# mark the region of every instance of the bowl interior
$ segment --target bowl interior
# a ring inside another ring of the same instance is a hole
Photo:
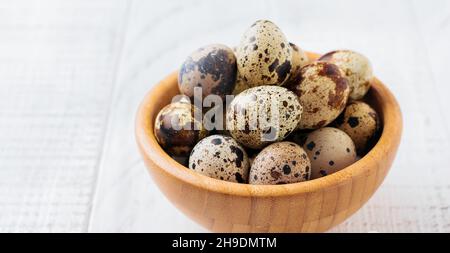
[[[397,102],[389,90],[378,79],[374,78],[371,89],[365,99],[378,113],[383,127],[378,141],[370,151],[363,157],[355,163],[337,172],[322,178],[297,183],[281,185],[257,185],[241,184],[219,180],[205,176],[188,169],[169,156],[160,146],[157,142],[153,132],[154,121],[159,111],[166,105],[170,103],[173,97],[179,93],[177,82],[177,73],[172,73],[153,88],[147,95],[143,101],[138,112],[136,124],[136,135],[138,143],[145,157],[151,160],[166,173],[183,181],[209,191],[219,192],[233,195],[248,196],[276,196],[290,194],[295,194],[314,191],[321,188],[329,186],[338,185],[351,177],[357,176],[365,172],[367,165],[382,158],[387,150],[396,150],[401,133],[402,124],[400,111]],[[319,55],[308,52],[309,58],[316,59]]]

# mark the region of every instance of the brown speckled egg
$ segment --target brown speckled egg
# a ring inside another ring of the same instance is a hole
[[[288,79],[284,85],[289,86],[298,84],[301,80],[301,68],[309,63],[309,59],[305,52],[300,48],[296,45],[292,43],[288,43],[292,49],[292,67],[290,73],[290,75]]]
[[[352,139],[355,144],[358,154],[362,155],[370,149],[373,145],[375,143],[380,124],[379,122],[379,118],[376,111],[369,105],[363,102],[359,101],[353,101],[346,107],[344,111],[336,120],[336,127],[340,129],[349,135]]]
[[[300,83],[288,87],[297,94],[303,107],[304,111],[301,119],[297,128],[300,129],[316,129],[325,126],[333,121],[344,109],[348,99],[349,91],[347,80],[337,66],[333,64],[325,62],[315,62],[305,66],[301,70],[302,79]]]
[[[363,98],[368,91],[370,87],[372,78],[373,77],[371,64],[367,57],[359,53],[353,51],[347,50],[336,50],[328,53],[322,56],[318,61],[325,61],[330,62],[337,65],[345,74],[349,82],[350,89],[350,93],[349,97],[354,100]]]
[[[302,115],[302,107],[299,102],[298,98],[294,93],[283,87],[275,86],[258,86],[246,90],[236,96],[227,109],[226,121],[228,130],[231,136],[244,146],[255,149],[260,149],[273,142],[282,140],[288,136],[296,127]]]
[[[234,95],[236,95],[249,88],[251,88],[243,79],[241,74],[239,73],[239,69],[237,72],[236,83],[235,87],[232,93]],[[237,56],[237,47],[233,47],[233,51]]]
[[[210,177],[232,182],[245,183],[248,181],[249,165],[248,157],[243,147],[237,143],[234,139],[228,136],[218,135],[211,135],[200,141],[193,149],[190,155],[189,162],[189,168],[197,172]]]
[[[314,131],[308,135],[308,136],[303,147],[306,151],[311,162],[312,170],[311,178],[314,179],[334,173],[350,165],[356,161],[356,155],[354,143],[350,137],[344,132],[338,129],[329,127],[325,127]]]
[[[279,28],[273,22],[266,20],[259,20],[254,23],[244,34],[238,47],[237,60],[238,70],[244,81],[253,87],[263,85],[281,85],[288,79],[291,68],[292,50],[288,43],[285,36]]]
[[[283,142],[273,143],[262,150],[256,157],[253,162],[250,170],[249,181],[250,184],[266,185],[294,183],[309,180],[311,171],[311,166],[309,158],[303,148],[292,142],[283,141]]]
[[[199,140],[207,136],[208,132],[203,126],[201,120],[199,121],[194,117],[196,108],[192,104],[184,102],[175,102],[164,107],[158,114],[155,120],[154,131],[155,136],[158,142],[169,154],[178,156],[187,155]]]
[[[236,58],[232,50],[226,46],[218,44],[214,44],[200,48],[191,54],[183,63],[180,69],[178,79],[179,88],[181,93],[190,97],[193,98],[194,94],[194,87],[201,87],[203,97],[212,94],[221,96],[223,99],[226,95],[230,95],[234,89],[236,80],[237,71]]]

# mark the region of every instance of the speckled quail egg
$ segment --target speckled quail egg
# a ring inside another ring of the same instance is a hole
[[[309,59],[306,53],[300,48],[296,45],[292,43],[288,43],[292,49],[292,66],[289,77],[285,84],[283,85],[289,86],[297,84],[301,81],[301,68],[309,63]]]
[[[232,93],[234,95],[236,95],[249,88],[251,88],[243,79],[241,74],[240,73],[238,69],[236,79],[236,84],[234,89]],[[237,56],[237,47],[233,47],[233,51]]]
[[[206,113],[204,115],[203,123],[206,129],[210,130],[210,134],[214,134],[229,135],[226,129],[226,105],[222,103],[223,104],[214,104],[214,106],[208,109],[205,105],[203,108],[204,112],[206,109]]]
[[[244,81],[253,87],[263,85],[282,85],[287,79],[291,70],[292,50],[288,43],[285,36],[279,28],[273,22],[266,20],[259,20],[254,23],[244,34],[238,47],[237,58],[238,70]]]
[[[224,98],[227,95],[231,94],[235,86],[237,71],[236,58],[232,50],[228,46],[217,44],[210,45],[200,48],[191,54],[183,63],[180,69],[178,79],[179,88],[181,93],[192,98],[194,97],[194,88],[198,87],[201,88],[203,98],[211,94],[222,96],[220,97]]]
[[[172,103],[164,107],[158,114],[155,120],[154,131],[155,136],[158,142],[169,154],[178,156],[187,155],[199,140],[200,140],[208,135],[208,131],[203,126],[202,119],[196,119],[195,115],[196,107],[189,103],[182,101]]]
[[[201,140],[193,149],[189,158],[189,168],[204,175],[214,178],[232,182],[245,183],[248,181],[249,167],[249,160],[244,148],[235,141],[235,140],[228,136],[218,135],[211,135]]]
[[[301,119],[297,128],[300,129],[316,129],[325,126],[333,121],[344,109],[348,99],[349,91],[349,87],[346,79],[339,68],[333,64],[325,62],[315,62],[305,66],[301,70],[302,79],[301,82],[295,85],[289,86],[289,88],[297,94],[304,111]]]
[[[334,173],[350,165],[356,161],[356,155],[355,146],[351,138],[344,132],[336,128],[329,127],[326,127],[316,130],[309,134],[303,146],[310,159],[312,168],[311,173],[311,178],[314,179]]]
[[[350,93],[349,97],[354,100],[363,98],[370,88],[371,82],[373,76],[372,72],[372,68],[369,60],[363,55],[359,53],[353,51],[347,50],[336,50],[328,53],[319,58],[319,61],[326,61],[335,64],[342,69],[349,82],[350,89]]]
[[[292,142],[283,141],[285,142],[274,143],[264,148],[256,157],[253,162],[250,170],[249,181],[250,184],[266,184],[268,185],[294,183],[309,180],[311,171],[311,166],[309,158],[303,148]]]
[[[227,108],[227,113],[226,117],[227,129],[232,137],[247,148],[260,149],[273,142],[282,140],[288,136],[295,128],[300,120],[302,113],[302,107],[299,102],[298,98],[294,93],[283,87],[275,86],[259,86],[248,89],[237,95]]]
[[[359,101],[352,101],[345,109],[343,113],[335,120],[336,127],[340,129],[349,135],[355,144],[358,155],[362,155],[371,148],[375,142],[377,138],[377,134],[380,126],[379,119],[376,111],[369,105],[363,102]]]

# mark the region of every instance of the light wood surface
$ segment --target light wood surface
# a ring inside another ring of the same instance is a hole
[[[386,83],[398,100],[403,112],[404,132],[398,154],[386,179],[367,204],[330,232],[450,232],[450,131],[448,62],[450,58],[450,2],[446,0],[427,1],[417,0],[381,1],[359,0],[327,1],[279,0],[219,1],[197,0],[170,1],[148,0],[54,0],[30,1],[2,0],[0,4],[0,231],[65,232],[201,232],[208,231],[185,216],[163,196],[148,174],[137,150],[134,135],[134,121],[137,108],[148,90],[171,71],[178,68],[185,56],[201,45],[212,43],[236,45],[247,26],[257,19],[266,18],[276,22],[290,40],[307,50],[325,52],[338,48],[354,49],[368,56],[378,77]]]
[[[399,106],[394,96],[379,80],[375,79],[367,97],[368,101],[379,112],[383,125],[383,131],[379,141],[369,153],[352,165],[338,172],[323,178],[294,184],[263,186],[232,183],[214,179],[197,173],[179,164],[161,149],[153,133],[154,120],[161,109],[172,101],[173,97],[178,94],[177,73],[173,73],[156,85],[143,100],[136,117],[136,138],[145,163],[156,184],[171,202],[188,216],[209,230],[217,232],[324,232],[340,223],[360,208],[373,194],[384,179],[395,157],[401,137],[402,127],[402,118]],[[316,59],[318,55],[309,53],[309,59]]]

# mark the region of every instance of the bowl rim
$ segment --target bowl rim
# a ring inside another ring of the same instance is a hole
[[[379,106],[381,117],[383,124],[382,131],[378,141],[369,152],[356,162],[341,170],[325,177],[296,183],[279,185],[256,185],[237,183],[225,181],[209,177],[193,171],[177,162],[164,151],[158,143],[153,133],[153,127],[154,119],[148,119],[150,114],[151,106],[151,101],[158,101],[158,96],[165,87],[163,87],[177,80],[177,72],[175,71],[159,82],[146,94],[138,109],[135,124],[135,135],[138,146],[144,159],[149,159],[168,175],[186,183],[204,190],[214,192],[230,195],[248,197],[272,197],[313,192],[331,187],[337,187],[352,178],[367,173],[370,168],[367,164],[372,164],[386,156],[390,152],[395,152],[401,136],[402,128],[402,118],[400,108],[397,101],[392,93],[381,81],[374,77],[372,82],[371,91],[382,101]],[[317,59],[319,54],[307,52],[310,59]]]

